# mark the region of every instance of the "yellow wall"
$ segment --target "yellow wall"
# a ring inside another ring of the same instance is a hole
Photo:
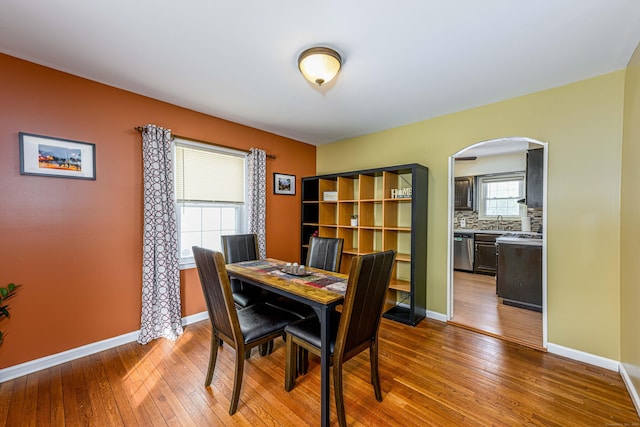
[[[548,208],[548,279],[548,340],[552,343],[619,361],[620,276],[619,253],[620,183],[624,70],[557,88],[393,129],[321,146],[317,150],[317,174],[417,162],[430,168],[429,183],[427,305],[428,310],[446,314],[447,274],[447,223],[448,157],[465,147],[484,140],[512,136],[528,137],[549,143]]]
[[[621,360],[634,385],[636,390],[640,390],[640,338],[638,334],[640,327],[640,264],[638,256],[640,252],[640,170],[640,103],[640,43],[629,63],[626,73],[622,158],[621,221]]]

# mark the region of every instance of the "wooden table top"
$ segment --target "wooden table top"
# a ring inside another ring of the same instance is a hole
[[[285,274],[278,274],[287,262],[276,259],[269,258],[260,260],[261,264],[255,261],[249,261],[231,264],[226,265],[227,272],[232,276],[258,282],[266,285],[307,299],[311,301],[326,305],[334,303],[343,299],[345,295],[321,287],[317,287],[303,283],[305,277],[297,277]],[[316,276],[321,276],[325,278],[335,278],[337,282],[342,282],[346,283],[348,275],[307,267],[307,270],[311,271],[311,277]]]

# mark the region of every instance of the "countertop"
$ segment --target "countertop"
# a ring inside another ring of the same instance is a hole
[[[459,229],[453,229],[454,233],[476,233],[481,234],[479,233],[486,234],[496,234],[515,233],[517,232],[505,230],[483,229],[476,229],[463,228]]]
[[[536,246],[542,246],[542,234],[540,233],[519,231],[475,229],[454,229],[454,233],[481,234],[495,234],[500,236],[496,238],[496,244],[516,244]]]
[[[538,246],[542,246],[543,242],[542,240],[542,236],[538,236],[534,238],[525,238],[514,236],[503,236],[505,237],[500,237],[496,239],[496,244],[514,244],[521,245]]]

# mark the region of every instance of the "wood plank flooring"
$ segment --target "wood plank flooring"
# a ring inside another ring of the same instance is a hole
[[[358,426],[514,426],[518,425],[575,426],[638,425],[640,421],[619,374],[436,321],[426,320],[414,327],[383,319],[380,334],[380,371],[383,401],[377,403],[370,381],[368,352],[364,352],[344,365],[344,387],[347,423]],[[209,355],[210,326],[208,320],[185,326],[185,332],[175,343],[160,339],[144,346],[131,343],[0,384],[0,426],[200,426],[214,425],[267,426],[315,426],[319,424],[320,389],[318,360],[311,356],[309,372],[298,380],[295,388],[288,394],[284,389],[284,342],[279,338],[271,355],[261,358],[255,349],[246,364],[238,411],[233,417],[228,415],[234,365],[234,351],[227,346],[221,349],[211,388],[203,387]],[[331,422],[337,424],[333,400]]]
[[[451,323],[476,331],[501,338],[537,349],[543,350],[542,313],[502,304],[501,300],[496,294],[496,279],[492,276],[454,271],[454,311]]]

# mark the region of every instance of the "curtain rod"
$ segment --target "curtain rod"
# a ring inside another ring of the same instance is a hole
[[[183,139],[195,142],[203,143],[220,147],[230,149],[247,153],[250,151],[240,149],[233,147],[207,141],[201,140],[196,139],[175,134],[171,134],[175,138]],[[141,133],[144,129],[144,127],[138,126],[133,128],[137,131]],[[266,158],[275,159],[278,157],[273,154],[266,154]]]

